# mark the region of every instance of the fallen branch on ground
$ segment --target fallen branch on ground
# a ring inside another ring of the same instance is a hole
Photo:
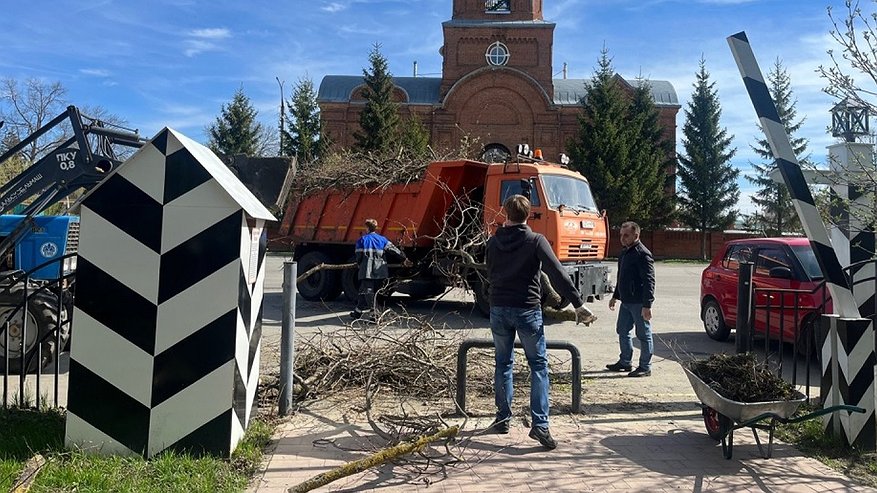
[[[380,451],[366,458],[348,463],[327,472],[318,475],[288,490],[291,493],[303,493],[328,484],[338,479],[346,477],[385,463],[396,458],[422,450],[427,444],[440,440],[455,437],[459,430],[459,426],[453,426],[428,436],[423,436],[412,442],[406,442]]]

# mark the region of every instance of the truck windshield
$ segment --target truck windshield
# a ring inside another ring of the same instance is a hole
[[[548,202],[549,207],[554,208],[561,206],[571,209],[582,211],[592,211],[597,212],[597,208],[588,183],[583,180],[561,175],[542,175],[543,189]]]
[[[807,276],[812,280],[823,279],[823,274],[813,251],[810,245],[795,245],[790,247],[799,260]]]

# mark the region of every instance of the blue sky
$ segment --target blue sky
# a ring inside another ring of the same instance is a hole
[[[421,76],[438,75],[441,70],[442,21],[450,19],[452,0],[295,0],[291,1],[163,0],[128,2],[109,0],[35,0],[5,3],[0,21],[0,77],[35,78],[61,82],[67,89],[70,102],[80,106],[103,106],[149,137],[166,125],[204,142],[204,130],[240,86],[252,100],[266,125],[276,126],[280,89],[276,78],[284,81],[287,98],[296,80],[309,76],[317,86],[325,74],[360,74],[373,43],[380,43],[394,75],[411,76],[413,62],[417,60]],[[826,146],[835,141],[826,132],[832,99],[820,91],[825,83],[814,71],[828,60],[826,50],[836,47],[828,34],[831,27],[825,8],[831,4],[840,13],[842,0],[544,0],[545,19],[556,23],[553,63],[558,79],[564,61],[569,64],[569,78],[589,78],[604,45],[609,49],[617,71],[628,79],[641,75],[673,83],[685,110],[700,57],[704,55],[723,106],[723,123],[733,135],[738,154],[733,163],[746,173],[755,157],[748,146],[758,137],[755,116],[724,38],[745,29],[764,73],[778,56],[789,70],[800,116],[807,117],[801,135],[809,138],[812,157],[818,162],[825,162]],[[741,210],[752,211],[748,198],[753,188],[742,179]],[[680,136],[685,114],[681,110],[677,121]]]

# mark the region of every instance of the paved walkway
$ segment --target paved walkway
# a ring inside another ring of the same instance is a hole
[[[789,445],[775,444],[772,459],[762,459],[750,431],[740,430],[735,433],[734,459],[724,460],[720,446],[705,434],[699,409],[642,412],[634,408],[628,413],[552,416],[552,432],[559,443],[558,449],[547,451],[527,437],[528,428],[516,421],[508,435],[487,434],[478,432],[491,423],[490,417],[470,419],[463,432],[461,446],[454,451],[465,460],[434,474],[421,474],[410,468],[388,465],[336,481],[317,491],[407,491],[457,492],[598,491],[658,492],[669,491],[720,492],[790,492],[877,491],[858,485],[815,460],[806,458]],[[374,434],[366,424],[333,421],[320,414],[303,411],[277,431],[280,436],[264,471],[250,491],[261,493],[280,493],[313,476],[349,461],[365,457]]]

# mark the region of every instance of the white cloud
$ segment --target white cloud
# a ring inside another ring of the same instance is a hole
[[[332,2],[322,7],[321,6],[321,10],[331,13],[336,13],[346,9],[347,6],[337,2]]]
[[[229,30],[225,28],[204,28],[202,29],[194,29],[189,32],[189,36],[197,38],[204,39],[219,40],[228,38],[232,35]]]
[[[91,68],[84,69],[80,69],[79,72],[84,75],[99,77],[108,77],[111,75],[109,71],[105,69]]]
[[[184,41],[184,55],[187,57],[193,57],[204,52],[211,51],[216,51],[221,48],[217,42],[231,37],[231,32],[225,28],[203,28],[189,31],[186,35],[190,38]]]

